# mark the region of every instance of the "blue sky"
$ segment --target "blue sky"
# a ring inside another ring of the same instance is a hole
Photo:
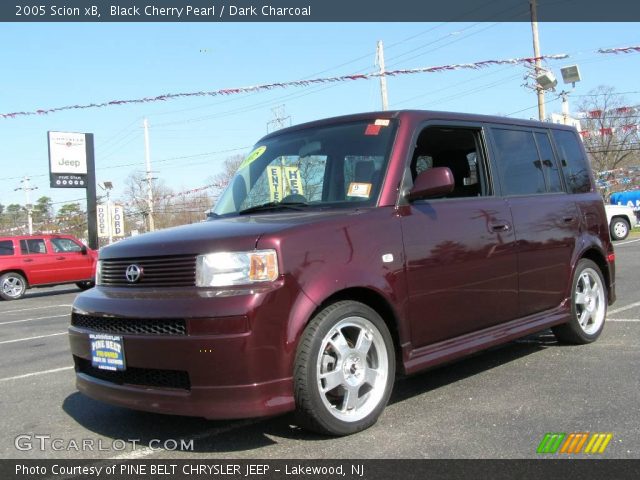
[[[530,23],[304,23],[92,24],[4,24],[0,32],[0,61],[3,66],[0,93],[0,113],[154,96],[169,93],[206,91],[307,78],[373,72],[377,40],[384,41],[387,69],[411,68],[533,56]],[[24,192],[14,191],[23,175],[29,175],[38,190],[32,193],[32,200],[46,194],[57,204],[85,197],[84,189],[49,189],[46,132],[50,130],[88,132],[95,134],[97,180],[114,182],[113,199],[121,197],[125,179],[134,170],[144,170],[143,118],[149,118],[153,174],[176,191],[198,188],[219,171],[225,158],[234,153],[248,153],[252,144],[265,134],[275,106],[284,105],[294,124],[329,116],[380,109],[379,80],[359,81],[215,98],[201,97],[149,104],[69,111],[40,116],[0,119],[0,204],[24,203]],[[535,93],[523,87],[524,66],[496,66],[479,70],[409,75],[388,79],[390,108],[413,108],[507,115],[529,118],[537,116]],[[625,95],[629,105],[640,104],[640,54],[604,55],[595,53],[596,49],[640,45],[639,23],[541,23],[540,38],[543,54],[570,53],[570,59],[546,63],[558,75],[561,66],[578,63],[583,77],[570,100],[573,110],[582,96],[599,85],[609,85]],[[547,110],[560,112],[560,101],[548,94]]]

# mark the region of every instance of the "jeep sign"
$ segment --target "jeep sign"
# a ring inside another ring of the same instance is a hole
[[[85,133],[54,132],[50,131],[48,134],[49,152],[50,172],[50,186],[53,188],[86,188],[87,161],[86,140]]]

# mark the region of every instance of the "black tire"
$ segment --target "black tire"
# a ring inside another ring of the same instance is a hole
[[[384,321],[376,311],[361,303],[353,301],[340,301],[325,308],[312,319],[304,331],[297,349],[294,370],[294,389],[297,419],[301,426],[320,433],[338,436],[356,433],[374,424],[386,406],[392,390],[395,376],[395,352],[392,337]]]
[[[16,300],[23,297],[27,288],[27,283],[25,279],[21,274],[14,272],[8,272],[0,276],[0,298],[7,300]]]
[[[581,259],[577,265],[572,283],[571,304],[571,320],[564,324],[553,327],[552,331],[560,342],[573,344],[586,344],[594,342],[600,335],[604,327],[607,307],[607,292],[602,274],[599,267],[592,261],[587,259]],[[590,289],[586,288],[587,279],[592,284]]]
[[[610,235],[613,240],[624,240],[629,235],[630,231],[630,227],[629,223],[625,218],[617,217],[613,218],[610,226]]]
[[[79,289],[83,290],[83,291],[94,287],[95,285],[96,284],[92,281],[85,281],[81,282],[77,282],[76,285]]]

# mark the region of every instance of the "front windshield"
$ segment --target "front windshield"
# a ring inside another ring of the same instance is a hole
[[[385,171],[395,128],[394,120],[372,119],[298,130],[271,137],[257,144],[241,165],[214,208],[214,216],[237,214],[247,210],[252,211],[263,207],[267,208],[329,206],[358,206],[373,205],[376,201]]]

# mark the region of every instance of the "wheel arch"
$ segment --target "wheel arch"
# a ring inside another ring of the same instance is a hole
[[[599,268],[604,278],[607,291],[607,298],[611,298],[611,290],[612,286],[611,281],[611,272],[608,264],[604,256],[598,249],[594,248],[590,248],[583,252],[579,259],[588,259],[594,262]],[[575,271],[575,265],[574,268]]]
[[[8,269],[1,271],[0,272],[0,276],[1,276],[7,273],[16,273],[21,275],[25,280],[27,289],[30,288],[30,282],[28,277],[24,271],[18,268],[8,268]]]
[[[625,221],[629,224],[630,228],[632,226],[631,219],[627,215],[623,214],[615,214],[615,215],[611,217],[610,225],[611,223],[612,225],[614,221],[619,218]]]

